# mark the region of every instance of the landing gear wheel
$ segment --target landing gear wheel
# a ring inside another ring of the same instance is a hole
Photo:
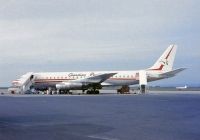
[[[99,90],[93,91],[96,93],[94,94],[99,94],[100,93]]]
[[[87,90],[87,92],[85,93],[90,94],[99,94],[100,93],[99,90]]]
[[[91,94],[91,91],[89,90],[87,90],[86,94]]]

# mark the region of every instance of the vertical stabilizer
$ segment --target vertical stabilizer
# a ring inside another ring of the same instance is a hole
[[[152,67],[149,68],[149,70],[154,70],[167,71],[171,71],[173,68],[174,59],[176,54],[177,46],[178,45],[170,45],[161,56]]]

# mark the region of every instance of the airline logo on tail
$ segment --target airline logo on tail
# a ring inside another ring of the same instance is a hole
[[[172,69],[175,56],[176,52],[176,47],[178,46],[174,45],[170,45],[158,60],[151,68],[148,69],[151,70],[158,70],[171,71]]]
[[[168,65],[168,60],[166,59],[162,60],[160,60],[160,63],[162,63],[162,65],[165,65],[163,66]]]

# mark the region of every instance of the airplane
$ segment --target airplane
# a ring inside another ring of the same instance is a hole
[[[184,87],[176,87],[177,90],[186,90],[188,88],[186,84]]]
[[[59,93],[63,92],[68,93],[73,90],[82,90],[83,93],[92,94],[99,94],[99,90],[105,87],[116,86],[121,86],[118,90],[121,94],[125,92],[123,89],[129,90],[128,86],[138,84],[143,88],[148,84],[146,83],[167,78],[174,77],[178,73],[186,69],[184,68],[173,69],[173,65],[175,56],[176,55],[177,45],[170,45],[164,52],[160,57],[154,64],[154,65],[149,68],[142,70],[118,71],[98,71],[76,72],[40,72],[36,73],[32,72],[27,73],[20,78],[12,82],[12,87],[8,89],[12,93],[24,93],[32,89],[40,91],[51,91],[53,90]]]

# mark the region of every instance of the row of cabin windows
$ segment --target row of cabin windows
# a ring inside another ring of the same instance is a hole
[[[74,76],[70,77],[46,77],[46,79],[72,79],[85,78],[85,76]],[[124,76],[120,75],[115,75],[110,78],[134,78],[134,76],[132,75],[122,75]]]
[[[71,76],[73,77],[46,77],[46,79],[73,79],[84,78],[86,77],[80,76],[82,77],[75,76]]]
[[[124,76],[120,75],[115,75],[111,78],[134,78],[134,76],[132,75],[122,75]]]

